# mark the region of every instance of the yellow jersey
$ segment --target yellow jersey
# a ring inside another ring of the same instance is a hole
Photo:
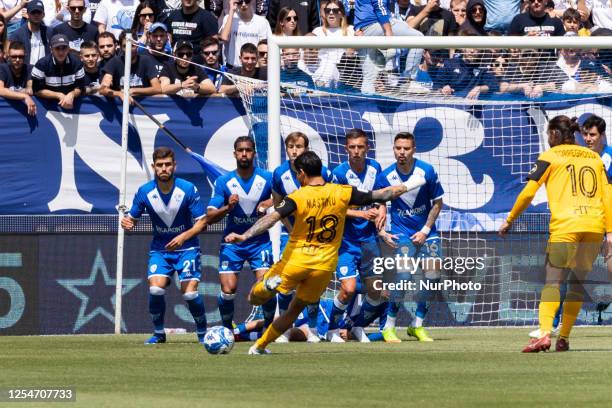
[[[338,260],[338,251],[342,241],[347,210],[352,196],[353,186],[326,183],[320,186],[304,186],[287,196],[285,200],[294,208],[293,214],[295,221],[287,244],[283,253],[283,261],[289,264],[306,268],[327,271],[335,271]]]
[[[549,229],[551,234],[556,233],[566,233],[587,232],[604,233],[605,229],[604,191],[609,188],[608,181],[604,165],[598,153],[581,146],[564,144],[556,146],[541,154],[527,177],[541,185],[545,183],[551,216]]]

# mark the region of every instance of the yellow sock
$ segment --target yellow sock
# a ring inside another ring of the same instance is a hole
[[[251,292],[251,303],[255,305],[262,305],[268,301],[276,293],[268,291],[264,285],[264,279],[258,282],[252,287]]]
[[[280,332],[279,332],[275,329],[273,324],[270,324],[267,329],[263,334],[256,342],[257,349],[258,348],[262,349],[264,348],[270,343],[277,339],[281,334]]]
[[[566,299],[563,305],[562,321],[562,325],[560,329],[560,336],[563,337],[568,338],[579,313],[583,304],[582,300],[582,295],[578,293],[574,292],[568,292]]]
[[[559,288],[555,286],[545,285],[541,294],[541,300],[539,306],[539,322],[541,335],[547,334],[551,333],[554,317],[560,305],[560,292]]]

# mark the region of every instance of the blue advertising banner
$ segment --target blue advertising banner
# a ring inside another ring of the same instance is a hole
[[[547,119],[559,114],[584,118],[594,112],[612,123],[612,111],[609,99],[533,104],[464,106],[367,100],[350,100],[341,98],[299,97],[282,106],[283,131],[301,130],[310,136],[311,146],[331,167],[345,159],[343,134],[350,127],[361,127],[373,134],[375,149],[372,155],[385,167],[394,161],[392,148],[393,136],[400,131],[412,131],[417,138],[417,157],[432,163],[438,171],[445,193],[446,216],[441,217],[442,229],[494,230],[497,219],[509,210],[521,187],[521,182],[540,152],[548,148],[545,135]],[[0,100],[0,121],[3,131],[3,147],[0,151],[0,170],[4,176],[3,199],[0,203],[0,214],[116,214],[120,174],[120,108],[104,97],[81,98],[73,111],[61,111],[54,102],[41,101],[36,118],[27,117],[22,104]],[[236,168],[231,145],[235,138],[249,133],[249,122],[241,100],[225,98],[200,98],[192,99],[153,97],[141,100],[144,107],[195,151],[225,170]],[[137,108],[132,109],[130,119],[127,198],[131,200],[137,187],[153,177],[150,166],[152,151],[159,146],[166,145],[176,147],[179,175],[195,183],[206,199],[210,193],[210,180],[206,179],[200,167]],[[545,194],[538,194],[530,211],[546,212]],[[456,213],[468,215],[454,219]]]

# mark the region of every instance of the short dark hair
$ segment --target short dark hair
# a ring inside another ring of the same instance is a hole
[[[415,138],[413,134],[409,132],[399,132],[394,138],[394,143],[398,140],[402,139],[407,140],[411,140],[415,145]]]
[[[23,42],[17,41],[11,41],[8,49],[9,51],[12,50],[24,50],[25,52],[25,46]]]
[[[602,134],[606,131],[606,123],[604,119],[596,115],[592,115],[586,119],[582,126],[584,130],[588,130],[592,128],[592,127],[596,127],[599,133]]]
[[[86,41],[81,44],[80,49],[96,49],[96,51],[98,51],[98,47],[96,43],[95,42],[90,40],[91,41]]]
[[[295,132],[292,132],[288,135],[287,136],[284,143],[285,143],[285,147],[287,147],[288,143],[292,142],[296,143],[297,139],[301,138],[304,140],[304,144],[307,149],[309,145],[309,140],[307,136],[307,135],[302,132],[298,131],[293,131]]]
[[[567,9],[566,9],[562,16],[562,21],[571,20],[579,22],[581,21],[581,16],[578,10],[577,10],[573,8],[569,8]]]
[[[245,43],[240,49],[240,55],[242,55],[245,53],[257,54],[257,48],[254,44],[250,43]]]
[[[264,38],[265,39],[262,39],[258,42],[257,47],[259,47],[259,46],[264,44],[266,45],[268,44],[268,40]]]
[[[200,46],[201,50],[202,50],[212,45],[216,45],[220,48],[220,43],[218,39],[216,37],[212,36],[208,36],[208,37],[203,38],[200,43]]]
[[[240,136],[234,140],[234,152],[237,148],[238,144],[245,142],[251,143],[253,150],[256,150],[256,147],[254,139],[250,136]]]
[[[156,160],[165,158],[169,157],[172,158],[173,163],[175,160],[175,156],[174,152],[171,148],[163,146],[154,150],[153,155],[153,162],[155,163]]]
[[[367,140],[368,140],[368,136],[364,130],[362,129],[357,128],[353,128],[353,129],[348,130],[345,136],[346,142],[347,144],[350,139],[354,139],[358,138],[363,137]]]
[[[294,164],[297,171],[303,170],[309,177],[321,176],[322,166],[322,161],[315,152],[310,151],[306,151],[301,154],[295,159]]]
[[[117,40],[115,36],[112,32],[108,31],[106,31],[104,32],[99,34],[98,39],[98,43],[101,38],[108,38],[112,39],[114,44],[117,44]]]

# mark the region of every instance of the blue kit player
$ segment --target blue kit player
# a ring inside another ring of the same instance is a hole
[[[153,227],[153,238],[150,248],[150,254],[148,266],[149,296],[149,309],[154,327],[154,334],[144,344],[152,344],[164,343],[167,339],[164,329],[165,301],[165,293],[175,272],[178,274],[182,295],[195,321],[198,340],[202,342],[206,329],[206,317],[203,300],[197,289],[201,276],[200,265],[200,250],[197,236],[207,226],[204,209],[197,189],[192,183],[174,176],[176,165],[174,152],[166,147],[160,147],[153,152],[153,168],[156,179],[141,186],[135,196],[129,214],[122,218],[121,227],[132,232],[144,210],[149,214]]]
[[[362,309],[366,315],[358,319],[353,327],[353,334],[359,341],[369,341],[362,327],[369,325],[370,321],[364,324],[364,318],[369,320],[377,308],[387,307],[386,303],[381,298],[381,293],[373,288],[373,258],[381,256],[377,238],[377,232],[384,228],[387,213],[384,204],[359,208],[352,208],[347,211],[347,219],[342,243],[340,248],[338,265],[336,271],[336,279],[340,281],[341,287],[334,299],[331,311],[327,339],[331,342],[345,342],[340,335],[339,323],[356,291],[358,276],[366,284],[367,294],[363,302]],[[369,146],[367,134],[361,129],[351,129],[346,134],[345,146],[349,159],[338,166],[333,171],[334,181],[339,184],[350,185],[365,193],[375,190],[376,181],[382,170],[380,164],[374,160],[367,157]]]
[[[425,279],[433,283],[440,281],[441,255],[441,245],[440,236],[435,226],[435,222],[443,206],[442,197],[444,193],[437,174],[432,165],[414,158],[416,148],[414,136],[408,132],[401,132],[395,136],[393,149],[396,162],[384,170],[378,180],[377,188],[401,184],[413,175],[424,178],[424,185],[406,193],[391,202],[391,235],[384,240],[395,247],[398,255],[421,259],[421,268]],[[417,307],[414,319],[408,330],[408,335],[416,338],[420,341],[433,341],[424,328],[423,322],[428,309],[427,302],[430,296],[429,290],[419,290],[417,297]],[[396,332],[395,323],[404,292],[400,294],[394,293],[390,302],[383,335],[387,342],[399,342]],[[408,277],[417,271],[406,269],[398,268],[398,277]]]
[[[271,197],[272,187],[272,174],[253,165],[256,152],[254,140],[248,136],[241,136],[234,141],[234,155],[238,168],[216,179],[212,197],[208,205],[207,216],[209,224],[217,222],[227,215],[227,222],[223,236],[233,233],[241,234],[252,226],[264,212],[260,211],[260,207],[264,207]],[[272,263],[272,248],[269,234],[266,232],[241,243],[228,243],[222,242],[219,257],[219,276],[221,291],[218,297],[218,304],[223,326],[233,330],[234,305],[239,275],[245,262],[249,263],[250,268],[255,274],[257,280],[261,279]],[[276,299],[272,299],[262,307],[266,324],[272,323],[276,307]]]
[[[294,164],[294,160],[302,153],[309,150],[309,140],[306,134],[298,131],[288,134],[284,141],[286,154],[288,159],[273,171],[273,177],[272,194],[274,206],[279,205],[285,196],[292,193],[300,188],[300,184],[297,178],[297,173]],[[292,229],[293,218],[289,217],[281,220],[283,225],[280,240],[280,253],[282,254],[287,243],[289,234]],[[316,327],[316,315],[318,308],[317,303],[309,307],[311,314],[312,333],[308,336],[309,342],[316,342],[320,341]],[[293,295],[278,294],[278,306],[280,315],[286,311]],[[326,182],[331,182],[333,177],[331,172],[323,165],[322,176]],[[280,342],[285,342],[289,341],[287,336],[282,335],[275,341]]]

